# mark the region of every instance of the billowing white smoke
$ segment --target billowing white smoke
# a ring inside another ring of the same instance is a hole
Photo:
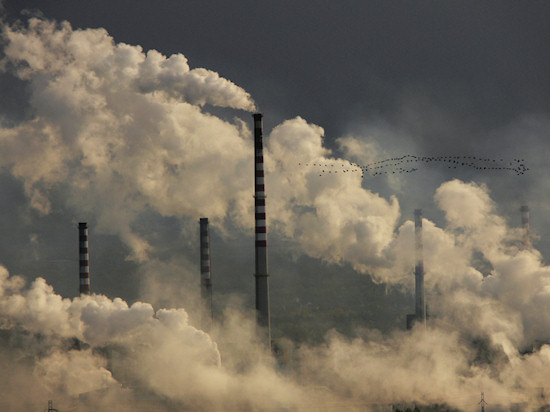
[[[5,268],[0,267],[0,306],[1,358],[11,354],[0,366],[1,376],[17,376],[2,386],[2,405],[11,410],[37,409],[48,399],[54,398],[65,407],[78,401],[78,396],[88,393],[80,402],[80,408],[127,408],[134,404],[141,407],[150,402],[157,408],[171,405],[180,411],[183,405],[192,410],[237,410],[242,409],[265,410],[270,407],[298,405],[312,401],[314,390],[298,386],[278,373],[270,358],[266,357],[254,336],[254,323],[249,319],[228,316],[227,326],[213,332],[221,343],[229,346],[225,353],[228,357],[222,366],[218,348],[209,335],[189,325],[186,311],[182,309],[162,309],[155,311],[150,304],[138,302],[130,306],[119,298],[111,300],[101,295],[82,296],[73,300],[60,298],[43,279],[38,278],[27,288],[21,278],[9,275]],[[326,399],[329,395],[320,393],[315,398]],[[31,393],[25,392],[29,386],[37,386]],[[18,388],[20,378],[28,384]]]
[[[49,195],[52,188],[61,188],[68,205],[79,209],[80,213],[97,217],[99,230],[119,235],[131,248],[137,259],[145,260],[149,245],[129,228],[139,211],[150,208],[164,215],[209,216],[213,219],[225,217],[230,199],[241,196],[248,180],[244,171],[249,164],[252,151],[245,137],[241,135],[239,123],[231,124],[202,112],[200,106],[207,104],[249,110],[255,108],[251,98],[245,91],[210,71],[203,69],[190,70],[183,54],[166,58],[154,50],[144,54],[139,46],[116,44],[103,29],[73,30],[68,23],[59,24],[31,18],[28,28],[4,26],[6,63],[18,77],[28,81],[33,118],[14,127],[0,129],[1,163],[23,182],[33,207],[43,213],[49,213],[51,209]],[[212,187],[218,188],[214,197]]]
[[[496,212],[495,206],[487,192],[487,188],[454,180],[444,184],[437,190],[435,198],[440,207],[444,210],[449,224],[449,230],[455,238],[455,249],[471,256],[475,252],[482,253],[493,269],[482,283],[472,281],[475,277],[465,280],[466,276],[458,277],[459,273],[455,274],[455,278],[458,282],[454,290],[463,289],[459,293],[479,293],[480,297],[473,297],[469,299],[480,299],[479,308],[485,306],[487,311],[493,310],[500,312],[503,316],[491,316],[481,328],[486,329],[500,328],[517,345],[527,345],[536,340],[546,341],[550,339],[550,318],[545,315],[550,304],[550,267],[543,264],[541,254],[535,249],[524,249],[520,243],[521,235],[520,230],[509,228],[505,222]],[[444,272],[432,273],[432,279],[444,276]],[[472,267],[466,267],[461,273],[474,273]],[[506,323],[516,323],[509,332],[505,330],[511,327]],[[479,321],[487,316],[480,314]]]
[[[363,271],[376,266],[384,260],[382,253],[392,239],[395,226],[399,217],[399,204],[394,196],[390,202],[361,187],[362,181],[360,173],[332,173],[319,178],[319,167],[303,167],[304,159],[311,163],[318,163],[330,170],[334,164],[339,168],[343,165],[353,168],[349,161],[331,157],[331,153],[322,146],[323,129],[307,123],[304,119],[298,118],[285,122],[274,129],[269,137],[268,144],[269,154],[266,161],[266,182],[270,194],[268,206],[272,222],[272,228],[293,240],[297,240],[302,250],[311,256],[324,259],[330,262],[351,262],[357,270]]]
[[[525,410],[540,406],[540,392],[550,375],[546,369],[550,364],[550,329],[548,312],[550,301],[550,268],[543,263],[540,254],[534,249],[524,249],[517,241],[522,238],[518,230],[509,228],[503,218],[499,216],[485,186],[454,180],[442,184],[435,193],[435,201],[444,212],[448,222],[447,228],[441,229],[425,218],[423,226],[426,293],[431,315],[428,330],[418,327],[409,334],[397,332],[385,338],[369,333],[363,338],[352,339],[334,334],[328,336],[327,344],[302,350],[302,366],[305,376],[314,377],[317,384],[325,385],[361,404],[369,402],[387,403],[413,399],[424,404],[447,403],[464,410],[475,410],[479,392],[490,393],[494,400],[505,405],[520,403]],[[399,229],[395,238],[387,248],[388,266],[376,269],[374,275],[379,281],[412,287],[414,259],[414,223],[408,220]],[[481,255],[485,263],[484,267],[476,267],[475,257]],[[534,353],[522,354],[526,349],[534,349]]]
[[[147,259],[151,245],[131,228],[139,213],[150,209],[164,216],[192,217],[207,216],[218,226],[229,215],[243,227],[249,228],[253,213],[251,201],[253,160],[250,132],[241,120],[229,123],[204,111],[205,104],[253,111],[254,105],[246,91],[206,69],[190,69],[182,54],[166,57],[154,50],[144,53],[140,47],[115,43],[103,29],[73,30],[67,21],[60,24],[32,18],[27,27],[2,27],[6,44],[4,66],[15,75],[29,83],[31,118],[11,128],[0,127],[0,165],[22,181],[32,206],[43,214],[51,212],[53,191],[68,206],[78,210],[79,214],[97,219],[96,230],[120,236],[139,261]],[[359,175],[342,174],[319,180],[315,172],[299,165],[304,159],[328,163],[350,163],[332,158],[322,142],[323,129],[296,118],[276,127],[266,141],[267,182],[269,189],[269,218],[272,228],[300,242],[303,252],[333,262],[350,261],[361,271],[375,265],[391,238],[399,213],[397,200],[388,201],[362,188]]]
[[[409,333],[397,332],[385,337],[373,331],[366,331],[362,337],[350,338],[333,333],[328,335],[326,343],[316,347],[287,348],[285,373],[262,351],[262,346],[254,335],[253,318],[235,312],[226,314],[226,322],[213,330],[212,335],[222,346],[222,363],[217,345],[209,335],[189,325],[186,312],[182,309],[154,311],[150,305],[138,302],[130,306],[120,299],[111,300],[101,295],[84,296],[73,300],[61,299],[40,277],[26,289],[23,281],[0,267],[0,313],[2,346],[0,376],[11,376],[3,385],[1,405],[12,410],[37,409],[48,399],[54,398],[60,408],[78,405],[79,410],[139,408],[164,408],[168,410],[265,410],[283,408],[302,410],[358,407],[367,411],[373,405],[408,404],[445,404],[465,410],[476,410],[478,392],[483,391],[504,405],[520,403],[526,408],[541,405],[537,393],[549,377],[550,351],[548,345],[529,355],[522,355],[512,347],[504,329],[489,329],[477,334],[475,325],[467,331],[452,329],[444,322],[449,319],[447,312],[441,312],[427,331],[418,328]],[[463,301],[464,315],[486,325],[502,322],[511,312],[503,305],[500,311],[492,311],[487,298],[482,305]],[[445,304],[461,310],[454,296]],[[32,394],[24,393],[29,384],[34,388]],[[521,322],[516,317],[508,323]]]
[[[547,341],[550,337],[549,317],[544,315],[549,304],[550,268],[544,265],[540,254],[534,249],[523,249],[520,244],[521,234],[519,230],[510,228],[498,213],[486,187],[454,180],[442,184],[435,193],[435,201],[444,212],[448,222],[447,228],[441,229],[425,218],[423,225],[425,279],[428,304],[430,308],[459,330],[466,330],[480,335],[487,334],[508,348],[522,348],[536,340]],[[412,291],[413,283],[411,269],[414,265],[414,223],[408,220],[398,230],[397,235],[386,251],[389,266],[376,269],[372,275],[382,283],[407,285]],[[486,262],[482,267],[475,264],[476,256]]]

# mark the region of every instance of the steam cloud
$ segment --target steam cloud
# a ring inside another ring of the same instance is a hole
[[[150,207],[164,215],[186,215],[197,216],[202,213],[218,219],[226,214],[229,200],[245,187],[242,170],[250,150],[238,127],[202,112],[199,107],[205,104],[249,110],[255,107],[247,92],[213,72],[203,69],[189,70],[185,56],[177,54],[167,58],[154,50],[144,54],[140,47],[115,43],[103,29],[73,30],[68,23],[57,24],[32,18],[26,28],[4,26],[3,33],[6,42],[4,63],[20,78],[28,81],[33,118],[14,127],[1,129],[2,155],[0,163],[11,170],[14,176],[23,181],[32,206],[45,215],[51,211],[51,202],[48,195],[53,188],[62,186],[67,205],[97,217],[100,230],[121,236],[133,251],[134,259],[145,260],[150,245],[130,230],[130,225],[140,211]],[[215,185],[220,188],[216,201],[211,201],[210,188]]]
[[[131,228],[139,214],[150,208],[164,216],[191,217],[207,216],[218,225],[229,214],[243,227],[248,227],[251,215],[249,171],[252,167],[250,132],[239,119],[232,124],[202,111],[200,106],[206,103],[247,110],[253,108],[252,100],[244,90],[206,70],[190,70],[183,55],[166,58],[154,50],[144,54],[140,47],[114,43],[103,29],[73,30],[68,23],[57,24],[33,18],[27,27],[4,27],[5,63],[17,77],[28,81],[33,117],[13,127],[0,129],[1,165],[22,181],[33,208],[44,214],[52,212],[51,197],[59,193],[67,206],[97,219],[96,230],[120,236],[131,249],[136,260],[145,261],[152,246]],[[319,182],[315,175],[296,167],[299,158],[315,158],[336,162],[322,144],[323,129],[297,118],[277,126],[269,137],[266,158],[270,191],[275,202],[270,204],[270,219],[274,229],[299,240],[305,253],[336,263],[359,255],[357,247],[367,251],[366,257],[353,263],[364,270],[372,260],[380,259],[380,253],[390,240],[399,214],[397,201],[394,197],[390,203],[362,187],[360,179],[334,176],[330,182]],[[342,246],[333,251],[334,243]],[[356,222],[352,216],[363,216]]]
[[[323,346],[287,349],[293,360],[283,369],[258,346],[251,317],[234,310],[209,335],[192,326],[184,309],[154,309],[149,303],[128,303],[98,295],[64,300],[40,277],[26,287],[23,279],[0,267],[0,320],[2,344],[2,377],[2,406],[23,410],[40,408],[45,399],[56,397],[68,405],[82,395],[92,410],[99,407],[144,407],[161,402],[165,409],[220,410],[334,407],[409,402],[446,404],[466,410],[474,410],[479,392],[485,391],[505,405],[520,403],[527,408],[540,405],[536,392],[550,377],[550,318],[550,271],[536,250],[519,247],[520,234],[499,215],[486,186],[454,180],[440,185],[433,198],[448,220],[443,228],[426,219],[423,226],[427,297],[433,318],[428,329],[382,336],[373,331],[359,331],[354,339],[331,333]],[[246,91],[207,69],[191,69],[183,55],[169,56],[116,42],[102,29],[73,30],[70,25],[32,18],[27,26],[3,24],[4,70],[28,83],[30,116],[14,125],[4,118],[0,130],[0,166],[22,183],[31,206],[46,216],[56,206],[85,212],[97,220],[97,230],[118,236],[132,249],[132,258],[145,263],[153,246],[131,226],[145,210],[180,218],[207,216],[220,228],[229,220],[244,231],[252,221],[251,187],[252,149],[248,127],[239,119],[229,122],[206,112],[207,105],[254,111],[254,103]],[[270,232],[296,242],[298,252],[333,263],[349,263],[358,271],[370,274],[377,282],[412,289],[414,223],[408,220],[398,227],[400,211],[396,196],[387,200],[363,186],[360,174],[342,173],[319,177],[317,171],[298,166],[303,159],[351,168],[351,162],[336,158],[323,144],[323,129],[298,117],[277,125],[266,139],[266,171]],[[348,137],[339,141],[346,150],[367,152],[371,149]],[[36,389],[31,397],[21,395],[22,381]]]

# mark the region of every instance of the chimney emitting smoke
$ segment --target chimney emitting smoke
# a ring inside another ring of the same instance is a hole
[[[211,270],[210,248],[208,218],[200,218],[200,261],[201,283],[201,326],[203,330],[208,330],[210,329],[213,317],[212,306],[212,293]]]
[[[91,294],[90,280],[89,261],[88,238],[88,227],[86,222],[80,222],[79,225],[79,277],[80,281],[79,286],[79,290],[80,294]]]
[[[264,176],[263,148],[262,119],[263,115],[260,113],[253,114],[254,122],[255,165],[255,262],[255,280],[257,317],[259,325],[267,329],[267,344],[269,349],[271,345],[270,320],[269,285],[268,279],[267,244],[266,207],[266,200]]]

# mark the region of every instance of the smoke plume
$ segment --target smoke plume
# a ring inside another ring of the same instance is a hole
[[[207,216],[219,226],[226,216],[232,216],[240,226],[247,227],[253,212],[249,202],[250,182],[247,177],[252,166],[250,131],[239,121],[229,123],[204,111],[201,106],[208,104],[246,110],[254,109],[252,101],[245,91],[206,69],[190,69],[183,55],[163,56],[154,50],[144,53],[139,46],[118,44],[102,29],[73,30],[67,21],[62,24],[31,18],[27,27],[5,25],[3,35],[6,43],[4,63],[10,72],[28,83],[32,117],[11,128],[0,128],[1,164],[22,182],[32,207],[44,215],[52,212],[52,198],[60,195],[64,205],[98,220],[96,230],[120,236],[131,249],[133,257],[141,262],[147,259],[152,245],[132,228],[140,213],[151,209],[163,216],[192,217]],[[362,187],[357,176],[341,174],[322,180],[297,165],[303,159],[317,159],[320,163],[350,163],[346,160],[334,159],[323,145],[321,128],[296,117],[276,127],[268,138],[267,181],[272,198],[269,214],[273,229],[300,241],[304,253],[332,262],[351,261],[360,271],[371,267],[391,239],[393,228],[399,215],[397,199],[387,201]],[[364,257],[358,258],[357,247],[363,251]]]

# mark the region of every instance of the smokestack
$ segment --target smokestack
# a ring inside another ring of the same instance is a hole
[[[423,256],[422,224],[422,209],[415,209],[414,213],[415,217],[415,313],[406,315],[406,325],[408,330],[410,330],[416,322],[420,322],[426,326],[426,317],[427,317],[424,292],[424,279]]]
[[[417,208],[414,212],[415,218],[415,313],[416,321],[425,324],[426,320],[424,289],[424,279],[423,256],[422,224],[422,210]]]
[[[79,222],[79,275],[80,281],[79,290],[80,294],[91,294],[90,281],[89,261],[88,238],[88,227],[86,222]]]
[[[414,269],[414,288],[415,292],[414,307],[414,312],[416,316],[416,321],[424,323],[426,322],[426,307],[424,301],[424,263],[422,237],[422,209],[415,209],[414,214],[414,255],[415,260]]]
[[[269,349],[271,346],[270,319],[270,313],[267,250],[266,205],[266,201],[264,175],[263,152],[262,119],[263,115],[260,113],[253,114],[254,122],[255,162],[255,267],[256,308],[258,324],[267,329],[267,344]]]
[[[200,218],[200,261],[201,283],[201,328],[208,331],[210,329],[213,317],[212,306],[212,294],[211,271],[210,248],[209,235],[208,218]]]
[[[531,247],[530,236],[530,226],[529,207],[526,205],[522,205],[520,209],[521,213],[521,221],[523,229],[523,249],[528,249]]]

